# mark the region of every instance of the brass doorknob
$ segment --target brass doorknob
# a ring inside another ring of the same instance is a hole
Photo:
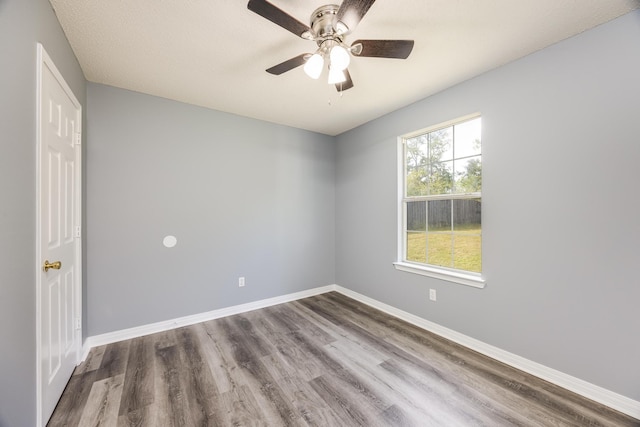
[[[43,269],[46,273],[50,268],[52,269],[60,270],[58,269],[60,269],[62,265],[61,261],[58,261],[50,263],[48,260],[45,260],[43,267]]]

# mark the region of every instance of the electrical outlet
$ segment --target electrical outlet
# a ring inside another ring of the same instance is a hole
[[[245,285],[245,278],[243,277],[239,277],[238,284],[239,287],[244,287]]]
[[[431,301],[435,301],[437,300],[436,291],[435,289],[430,289],[429,292],[429,298]]]

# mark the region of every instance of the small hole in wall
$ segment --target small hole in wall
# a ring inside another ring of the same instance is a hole
[[[163,241],[163,245],[168,248],[173,248],[177,243],[177,239],[176,237],[172,235],[167,235],[169,236],[164,237]]]

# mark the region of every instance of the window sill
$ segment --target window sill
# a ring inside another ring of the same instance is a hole
[[[435,278],[460,284],[478,288],[483,288],[487,285],[485,279],[479,276],[440,269],[404,262],[394,262],[394,267],[398,270],[421,275]]]

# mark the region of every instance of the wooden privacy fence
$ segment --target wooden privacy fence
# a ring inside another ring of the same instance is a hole
[[[481,203],[480,199],[456,199],[450,200],[416,201],[407,203],[407,230],[412,231],[424,231],[428,220],[429,229],[446,228],[451,228],[452,220],[456,226],[464,225],[481,224]]]

